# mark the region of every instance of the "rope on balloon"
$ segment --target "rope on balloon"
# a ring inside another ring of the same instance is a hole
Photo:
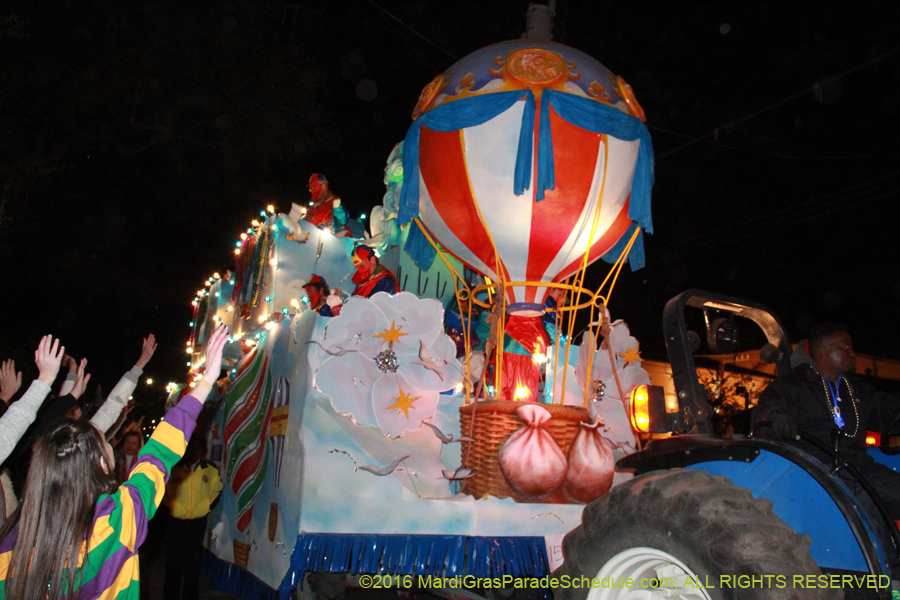
[[[595,299],[602,299],[605,307],[608,303],[618,277],[622,269],[634,243],[641,232],[640,226],[636,228],[634,233],[595,294]],[[592,372],[592,365],[596,341],[603,325],[603,321],[606,316],[606,310],[599,320],[592,331],[591,350],[588,354],[587,368],[586,372],[584,408],[588,407],[590,385],[587,379]],[[619,380],[615,365],[614,357],[610,345],[608,348],[614,377],[626,414],[630,414],[626,401],[623,389]],[[599,294],[611,276],[613,277],[606,298]],[[592,308],[590,323],[593,323],[593,313],[594,307]]]
[[[472,352],[471,343],[471,336],[472,306],[468,300],[474,297],[473,293],[464,279],[447,259],[439,245],[433,239],[418,217],[414,217],[415,222],[453,276],[454,291],[463,325],[464,348],[466,355],[466,396],[465,405],[470,402],[470,390],[468,385],[471,381],[470,357]],[[464,302],[467,308],[465,316],[463,314]],[[459,284],[463,285],[463,290],[460,290]]]
[[[564,364],[568,365],[575,322],[574,313],[579,309],[590,307],[590,323],[594,323],[595,311],[601,306],[606,305],[626,259],[641,231],[638,227],[595,293],[583,288],[592,243],[588,245],[582,260],[582,264],[572,280],[567,279],[560,283],[552,283],[536,281],[510,282],[504,280],[505,270],[497,252],[495,244],[475,199],[476,210],[494,251],[496,271],[500,279],[496,283],[485,277],[486,283],[473,289],[446,258],[443,251],[417,217],[413,219],[454,277],[454,290],[463,323],[463,336],[466,355],[466,368],[467,382],[471,382],[470,358],[472,353],[471,341],[472,303],[492,309],[493,319],[489,344],[494,346],[495,358],[495,380],[497,389],[502,389],[502,359],[505,328],[505,310],[499,310],[497,304],[505,308],[505,288],[518,285],[558,288],[573,291],[573,303],[569,306],[558,306],[556,310],[556,331],[562,331],[564,313],[573,313],[565,319],[567,332]],[[604,155],[604,176],[591,224],[589,240],[593,240],[598,230],[606,179],[607,155]],[[466,385],[466,404],[475,399],[481,395],[488,371],[486,363],[477,386]],[[559,349],[562,336],[557,335],[555,340],[553,373],[557,372],[560,353]],[[486,290],[489,296],[497,296],[492,305],[478,299],[477,294]],[[567,372],[564,368],[561,389],[560,404],[564,404]],[[605,317],[605,312],[597,321],[592,333],[595,341]],[[593,351],[588,354],[587,373],[592,371],[593,355]],[[613,277],[606,299],[599,294]],[[584,405],[588,404],[590,387],[586,383]],[[581,302],[584,294],[589,296],[588,300]],[[491,355],[486,348],[486,359]]]
[[[601,142],[605,146],[603,160],[603,176],[601,182],[600,190],[591,225],[590,233],[581,266],[574,279],[576,285],[580,290],[583,285],[589,261],[589,254],[598,229],[603,201],[608,170],[608,138],[607,134],[601,134]],[[570,351],[575,322],[574,314],[568,319],[567,340],[563,376],[561,384],[560,404],[564,404]],[[588,359],[588,373],[591,373],[593,353],[591,352]],[[591,314],[589,323],[593,321],[594,311],[592,302]],[[581,294],[579,290],[577,299],[575,303],[580,304]],[[585,398],[587,398],[587,390],[589,386],[585,383]],[[599,294],[601,287],[592,300]],[[585,409],[587,406],[587,400],[585,400]]]
[[[498,278],[497,285],[498,293],[494,302],[500,305],[501,309],[493,311],[496,316],[497,334],[495,346],[495,389],[502,389],[502,373],[505,327],[505,304],[506,296],[505,291],[508,284],[506,280],[508,275],[505,266],[501,260],[494,239],[483,215],[474,189],[467,173],[467,181],[469,186],[471,197],[482,227],[490,242],[494,255],[495,272]],[[463,130],[459,131],[461,146],[464,154],[466,147]],[[486,358],[489,358],[490,354],[486,352]],[[486,371],[487,363],[486,359],[484,371]]]

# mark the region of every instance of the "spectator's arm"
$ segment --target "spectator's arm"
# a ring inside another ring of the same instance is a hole
[[[105,433],[106,440],[114,447],[116,447],[122,438],[116,437],[127,417],[127,412],[123,410],[115,422]]]
[[[130,371],[126,372],[112,390],[104,403],[92,418],[91,422],[100,431],[105,432],[113,426],[121,414],[123,409],[136,388],[139,378],[143,372],[141,368],[136,365]]]
[[[228,339],[228,328],[223,324],[218,327],[210,337],[207,344],[206,357],[206,368],[203,376],[200,381],[190,393],[202,402],[205,402],[208,397],[210,392],[216,384],[221,372],[222,358],[224,346]]]
[[[60,396],[64,396],[71,393],[75,384],[76,378],[77,362],[73,357],[66,355],[61,362],[63,366],[67,367],[68,371],[59,393]]]
[[[13,404],[0,420],[0,462],[4,461],[14,450],[18,442],[35,418],[39,407],[50,391],[50,386],[54,381],[59,369],[61,358],[64,353],[64,348],[59,347],[59,339],[55,340],[50,335],[43,337],[35,353],[35,358],[39,373],[38,379],[32,383],[28,390],[19,401]]]
[[[67,395],[71,394],[75,384],[76,378],[75,373],[67,373],[66,377],[61,386],[59,394],[61,396]]]
[[[793,439],[797,436],[796,425],[790,410],[790,400],[789,395],[782,385],[780,381],[776,379],[770,383],[760,396],[757,406],[752,409],[751,428],[763,437],[772,437],[773,432],[778,438]]]
[[[70,395],[77,399],[81,397],[85,391],[90,378],[90,374],[85,374],[85,370],[87,362],[87,358],[83,358],[79,363],[74,382],[71,390]]]
[[[125,374],[111,391],[107,399],[91,419],[91,423],[100,431],[105,433],[113,427],[122,413],[123,409],[132,395],[143,372],[143,369],[152,357],[157,347],[154,334],[150,334],[143,342],[141,355],[133,368]]]
[[[154,514],[165,492],[165,485],[173,468],[183,455],[196,424],[196,420],[221,368],[222,352],[228,336],[227,328],[223,325],[215,331],[208,342],[206,359],[207,371],[199,384],[173,408],[166,415],[142,449],[125,485],[135,488],[140,496],[140,502],[143,510],[138,514],[138,525],[143,527]],[[215,376],[209,375],[210,370],[215,370]]]
[[[139,420],[130,422],[124,429],[121,429],[122,425],[119,421],[124,422],[129,410],[124,410],[118,421],[109,431],[107,438],[111,445],[115,447],[123,440],[126,435],[133,431],[137,433],[139,437],[139,448],[144,446],[144,440],[141,428],[144,416],[141,416]]]
[[[142,370],[152,357],[157,347],[154,334],[151,334],[143,340],[142,348],[142,352],[136,364],[136,367]]]
[[[50,391],[50,386],[39,380],[35,380],[20,400],[12,404],[0,420],[0,462],[4,461],[14,450],[19,440],[34,420],[39,408]]]

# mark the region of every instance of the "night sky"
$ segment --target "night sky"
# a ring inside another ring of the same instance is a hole
[[[312,171],[324,172],[354,218],[381,202],[383,165],[393,145],[404,138],[419,91],[436,75],[477,48],[522,35],[527,1],[329,0],[325,2],[63,2],[0,1],[0,285],[2,296],[0,358],[13,357],[28,379],[36,375],[31,354],[42,334],[58,334],[75,357],[88,356],[95,383],[108,390],[139,355],[141,337],[153,331],[161,344],[146,373],[161,382],[183,380],[191,299],[209,275],[233,265],[233,241],[267,203],[287,213],[291,202],[307,200],[306,181]],[[858,352],[900,359],[900,283],[898,215],[900,60],[897,47],[900,2],[611,2],[560,0],[555,39],[586,52],[629,81],[645,110],[657,157],[653,210],[656,234],[646,239],[647,268],[623,274],[612,297],[612,316],[626,319],[648,357],[663,358],[660,316],[667,300],[685,288],[702,288],[761,302],[774,310],[796,341],[816,322],[838,319],[851,325]]]

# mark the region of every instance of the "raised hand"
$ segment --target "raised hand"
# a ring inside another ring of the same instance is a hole
[[[83,394],[90,378],[90,374],[85,374],[85,368],[88,360],[84,357],[80,362],[76,373],[76,377],[72,391],[69,393],[76,399],[80,398]]]
[[[131,431],[135,431],[140,433],[142,423],[144,419],[144,416],[142,416],[136,421],[131,421],[123,433],[127,433]]]
[[[223,350],[228,338],[229,333],[227,326],[223,324],[217,328],[210,338],[207,344],[206,352],[205,371],[202,379],[212,387],[216,384],[221,370]]]
[[[152,357],[157,347],[155,336],[151,333],[143,340],[142,351],[140,357],[136,363],[136,366],[143,369]]]
[[[66,354],[63,358],[61,364],[68,369],[68,372],[74,374],[77,368],[77,361],[70,355]]]
[[[47,335],[42,338],[35,353],[35,359],[39,372],[38,380],[43,382],[51,386],[55,380],[59,370],[62,358],[65,353],[65,347],[59,345],[59,339],[54,340],[53,335]]]
[[[15,368],[14,360],[10,359],[3,362],[0,368],[0,399],[7,404],[9,401],[21,387],[22,379],[22,372],[16,373]]]

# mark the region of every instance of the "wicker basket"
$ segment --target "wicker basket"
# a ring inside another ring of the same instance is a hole
[[[463,467],[473,469],[474,475],[466,480],[461,491],[479,498],[489,495],[501,498],[512,497],[516,502],[532,503],[536,502],[520,497],[510,489],[499,467],[499,452],[509,437],[525,425],[515,412],[523,403],[522,401],[481,401],[460,407],[461,433],[476,439],[463,445]],[[581,422],[590,423],[589,412],[581,408],[551,404],[540,404],[552,417],[541,426],[551,435],[566,456]],[[537,503],[566,503],[560,491]],[[473,409],[475,413],[474,432],[470,430]]]

